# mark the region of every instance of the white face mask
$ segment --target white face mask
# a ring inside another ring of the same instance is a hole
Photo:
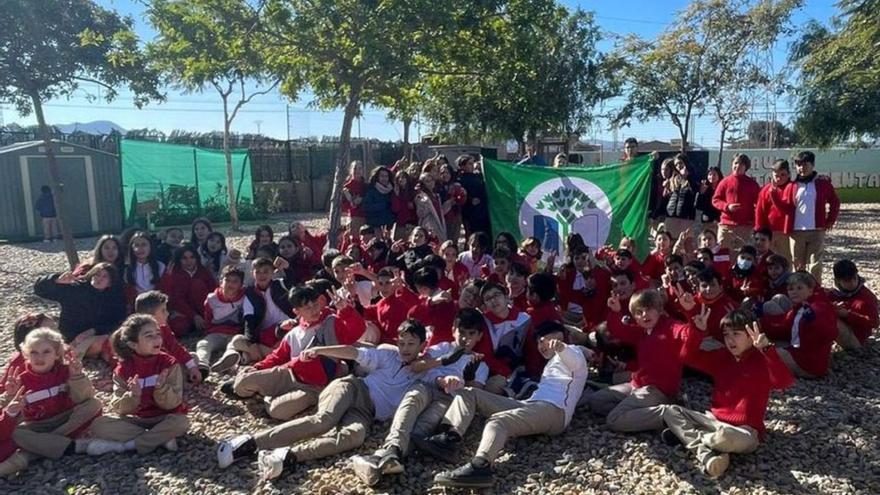
[[[752,261],[747,259],[742,258],[738,258],[737,261],[737,267],[742,270],[749,270],[752,266]]]

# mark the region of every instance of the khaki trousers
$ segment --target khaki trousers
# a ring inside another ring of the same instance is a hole
[[[740,247],[750,242],[753,231],[752,226],[748,225],[729,225],[719,224],[717,238],[720,245],[734,252],[738,251]]]
[[[70,410],[47,419],[21,424],[13,432],[12,438],[21,449],[38,456],[54,459],[58,459],[62,457],[65,451],[73,440],[68,436],[86,426],[102,411],[102,403],[93,397],[76,405]]]
[[[213,359],[213,355],[226,349],[231,340],[235,336],[221,333],[211,333],[206,335],[196,343],[196,360],[199,368],[205,369],[209,369]]]
[[[777,352],[780,358],[792,372],[796,377],[812,379],[817,377],[801,368],[790,353],[784,348],[777,345]]]
[[[485,385],[485,389],[489,392],[495,394],[502,394],[507,386],[507,377],[500,375],[491,375],[487,380]]]
[[[487,417],[480,443],[475,455],[492,462],[504,446],[508,438],[542,434],[556,435],[562,433],[566,427],[564,410],[548,402],[538,401],[518,401],[514,399],[493,394],[484,390],[466,387],[457,392],[442,421],[463,437],[477,413]]]
[[[364,443],[374,417],[374,408],[366,385],[362,379],[352,376],[348,376],[333,381],[319,394],[316,414],[295,419],[258,433],[253,437],[259,449],[268,449],[289,446],[298,461],[306,461],[327,457],[357,448]]]
[[[91,426],[92,437],[119,442],[126,442],[134,440],[137,452],[142,455],[149,453],[171,440],[186,434],[189,427],[189,420],[185,414],[167,414],[160,416],[145,418],[131,416],[115,417],[101,417],[96,419]]]
[[[621,432],[635,432],[661,429],[663,425],[663,406],[672,402],[660,390],[653,386],[635,388],[629,383],[611,386],[593,393],[587,401],[591,410],[596,414],[606,416],[606,422],[611,430]]]
[[[272,351],[271,347],[258,343],[252,343],[243,335],[234,335],[227,346],[227,351],[232,350],[239,352],[242,356],[241,364],[247,364],[257,362],[265,358]]]
[[[699,462],[705,467],[707,460],[719,453],[752,453],[759,447],[759,434],[754,428],[747,426],[734,426],[718,420],[710,412],[702,413],[688,409],[678,405],[665,406],[663,413],[663,420],[666,425],[681,441],[688,450],[695,451]]]
[[[0,463],[0,477],[5,477],[14,475],[27,467],[29,463],[28,454],[23,452],[16,452],[1,462]]]
[[[791,243],[790,236],[780,231],[772,231],[771,249],[774,253],[782,256],[790,262],[792,261]]]
[[[404,396],[396,411],[383,446],[384,451],[396,446],[404,456],[409,452],[411,436],[425,437],[431,434],[441,422],[452,401],[452,397],[429,384],[417,382]]]
[[[837,325],[839,333],[836,341],[844,350],[856,350],[861,348],[862,344],[855,335],[851,327],[846,322],[841,319],[837,319]]]
[[[275,419],[288,420],[317,403],[318,399],[319,388],[297,382],[291,370],[286,367],[275,367],[270,369],[260,370],[249,369],[240,373],[235,377],[233,387],[236,395],[247,398],[257,394],[270,398],[267,410],[270,416]]]
[[[792,262],[795,270],[804,269],[808,271],[816,278],[817,282],[821,282],[822,278],[822,260],[824,253],[824,246],[825,230],[811,230],[795,231],[791,233],[790,241],[792,257]]]

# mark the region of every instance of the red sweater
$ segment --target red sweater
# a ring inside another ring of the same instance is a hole
[[[613,337],[636,348],[638,368],[632,375],[631,384],[635,389],[650,385],[655,387],[671,399],[677,396],[681,379],[684,355],[698,349],[704,334],[691,325],[679,323],[663,315],[650,333],[640,326],[624,324],[618,315],[612,313],[608,320],[608,328]]]
[[[166,271],[159,284],[159,289],[169,296],[168,310],[179,314],[191,321],[195,315],[202,315],[205,299],[213,290],[217,288],[217,284],[211,272],[203,266],[199,265],[195,273],[191,275],[181,268],[175,267],[171,270]]]
[[[522,357],[523,349],[516,349],[516,343],[522,345],[532,325],[530,316],[511,306],[507,318],[501,318],[488,311],[484,313],[488,328],[481,339],[474,347],[474,352],[484,356],[483,360],[489,368],[491,375],[509,376]]]
[[[760,186],[755,180],[747,175],[730,175],[722,179],[717,186],[712,199],[712,205],[721,212],[720,223],[724,225],[739,226],[753,226],[755,221],[755,209],[760,192]],[[741,205],[735,212],[731,212],[726,208],[731,204],[737,204]]]
[[[74,379],[88,379],[81,375],[77,377],[71,377],[68,366],[63,364],[59,361],[51,370],[45,373],[37,373],[32,370],[29,364],[25,365],[24,371],[20,375],[22,385],[25,389],[25,405],[22,412],[24,420],[29,422],[47,419],[71,409],[76,405],[70,396],[70,387],[68,382]]]
[[[12,439],[12,434],[18,424],[18,417],[9,416],[6,411],[0,408],[0,462],[4,461],[12,455],[19,448]]]
[[[545,302],[534,305],[528,304],[526,311],[531,318],[531,324],[526,335],[523,352],[524,364],[527,373],[534,379],[539,379],[545,366],[547,361],[540,353],[538,349],[537,337],[535,335],[535,329],[542,323],[546,321],[562,321],[560,310],[553,302]]]
[[[373,305],[366,307],[364,313],[364,319],[373,322],[380,328],[380,343],[396,345],[398,338],[398,327],[406,320],[408,312],[419,303],[418,296],[406,287],[396,291],[393,295],[383,298]]]
[[[787,217],[785,211],[780,206],[785,186],[781,187],[777,187],[772,182],[766,184],[760,191],[755,211],[755,217],[754,226],[755,230],[762,228],[768,228],[775,232],[783,232],[787,221]]]
[[[648,279],[660,281],[662,276],[665,271],[665,261],[666,255],[660,252],[653,251],[645,260],[641,267],[641,274]]]
[[[124,382],[138,375],[141,389],[140,403],[133,415],[142,418],[151,418],[168,414],[177,413],[181,414],[186,412],[187,408],[183,401],[177,406],[170,410],[161,408],[155,401],[154,394],[159,376],[163,371],[178,365],[176,358],[164,352],[155,355],[146,357],[135,354],[131,357],[119,362],[114,371],[115,375]]]
[[[738,277],[734,268],[731,268],[725,280],[725,289],[732,299],[742,301],[746,296],[760,301],[766,291],[767,279],[766,270],[762,270],[760,266],[756,265],[750,274],[742,278]]]
[[[735,426],[747,425],[758,431],[760,437],[764,438],[765,430],[764,420],[769,400],[770,390],[784,390],[794,383],[794,376],[777,354],[775,348],[771,346],[763,352],[753,348],[747,351],[738,359],[726,349],[719,349],[708,352],[698,350],[688,353],[688,363],[711,376],[714,383],[711,405],[711,413],[719,420]]]
[[[852,330],[858,340],[864,344],[874,329],[880,326],[880,316],[878,316],[878,300],[874,293],[863,284],[858,291],[853,294],[848,296],[838,291],[829,291],[829,297],[833,303],[842,302],[844,308],[850,311],[849,315],[842,319]]]
[[[349,193],[352,198],[359,197],[363,200],[367,187],[366,182],[362,179],[355,179],[349,178],[343,186],[343,189]],[[343,195],[342,204],[342,212],[354,217],[364,217],[364,212],[361,204],[355,205],[350,202]]]
[[[769,338],[776,341],[784,341],[792,344],[786,350],[790,353],[795,362],[805,371],[817,377],[826,375],[830,364],[832,345],[838,335],[836,313],[825,295],[816,293],[807,300],[806,304],[793,307],[786,315],[778,316],[764,316],[761,320],[762,327]],[[795,321],[802,307],[806,309],[799,320],[797,327],[797,342],[795,338]]]
[[[162,351],[172,356],[181,367],[195,367],[195,362],[191,355],[179,342],[170,327],[166,324],[159,327],[163,339],[162,346]]]
[[[686,313],[688,318],[692,318],[700,312],[702,305],[706,305],[709,310],[709,316],[705,333],[705,337],[711,337],[723,343],[723,336],[720,324],[721,320],[731,311],[740,306],[726,294],[723,293],[712,301],[706,301],[700,293],[695,296],[696,306]]]
[[[570,267],[564,267],[557,276],[557,292],[560,305],[563,310],[567,310],[570,303],[577,304],[583,308],[584,324],[586,328],[590,328],[603,321],[607,312],[607,300],[610,294],[610,274],[606,269],[599,267],[592,268],[584,277],[588,285],[592,280],[593,288],[590,292],[585,289],[575,289],[574,284],[577,279],[577,269]]]
[[[840,201],[829,177],[823,176],[817,176],[813,181],[816,188],[815,221],[815,228],[821,230],[828,230],[832,228],[838,217],[840,206]],[[778,207],[787,213],[784,233],[789,234],[794,231],[795,211],[797,202],[796,197],[798,186],[798,181],[792,181],[787,185]]]
[[[417,320],[427,327],[429,326],[434,327],[427,344],[428,347],[443,342],[451,342],[454,340],[452,332],[453,323],[457,312],[457,305],[454,301],[435,303],[430,303],[429,298],[425,296],[419,296],[418,303],[410,309],[407,316]]]

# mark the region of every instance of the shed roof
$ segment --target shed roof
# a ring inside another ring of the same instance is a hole
[[[36,148],[44,145],[43,140],[36,140],[34,141],[28,141],[11,144],[0,148],[0,155],[12,152],[16,152],[30,148]],[[53,139],[52,143],[58,146],[72,147],[87,153],[100,153],[115,157],[115,154],[74,143]]]

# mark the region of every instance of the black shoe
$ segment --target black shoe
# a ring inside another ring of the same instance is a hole
[[[225,395],[231,398],[238,399],[242,399],[234,392],[234,380],[231,379],[224,382],[220,385],[219,390],[221,392]]]
[[[404,467],[401,458],[401,453],[398,447],[392,447],[384,451],[377,464],[379,469],[383,475],[394,474],[402,474],[404,471]]]
[[[445,471],[436,475],[434,479],[434,483],[441,486],[464,488],[491,488],[494,484],[494,476],[491,466],[487,463],[483,466],[479,467],[474,465],[474,461],[471,461],[451,471]]]
[[[449,463],[455,462],[458,457],[458,452],[461,446],[462,440],[458,434],[452,431],[446,431],[426,438],[414,437],[413,441],[418,449],[422,452],[428,455]]]
[[[209,377],[210,371],[209,369],[200,367],[199,369],[201,376],[203,384],[207,379]]]
[[[663,443],[669,446],[673,447],[681,444],[680,440],[674,433],[671,429],[667,428],[661,431],[660,437]]]

